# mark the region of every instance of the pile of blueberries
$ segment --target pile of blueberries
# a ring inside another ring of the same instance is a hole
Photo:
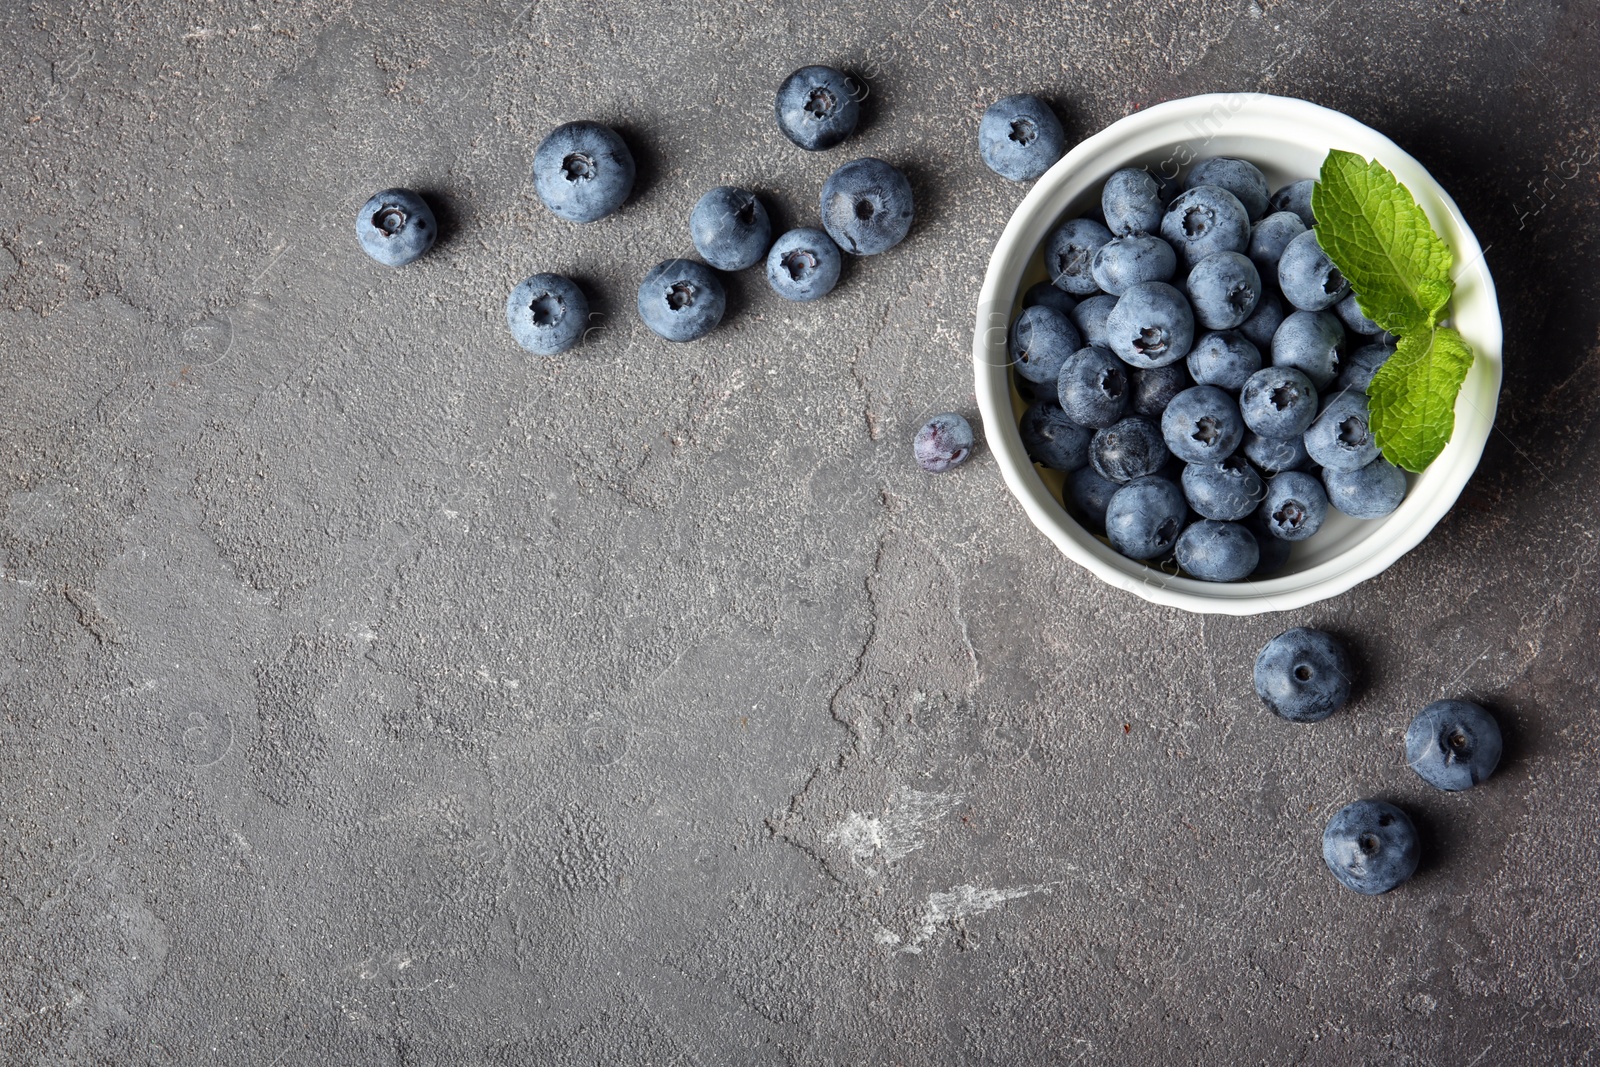
[[[899,170],[878,158],[861,158],[840,166],[824,182],[819,203],[823,229],[796,228],[773,240],[771,220],[761,200],[749,190],[721,185],[708,191],[693,208],[688,222],[692,243],[704,262],[683,258],[666,259],[647,272],[636,295],[639,316],[650,329],[668,341],[690,341],[706,335],[722,321],[727,299],[718,271],[739,271],[764,261],[768,282],[778,295],[792,301],[813,301],[829,293],[840,279],[842,249],[860,257],[884,252],[901,242],[911,227],[914,213],[911,184]],[[617,211],[632,192],[636,171],[631,152],[616,131],[595,122],[581,121],[560,125],[541,142],[534,155],[533,178],[538,197],[555,216],[577,223],[592,223]],[[780,130],[799,147],[815,152],[838,145],[855,130],[865,89],[852,77],[831,67],[813,65],[794,71],[778,89],[774,109]],[[550,356],[572,349],[589,329],[589,302],[581,287],[565,276],[541,272],[519,283],[508,297],[505,316],[514,339],[529,353]],[[357,213],[356,228],[361,247],[375,260],[391,267],[413,262],[433,245],[438,230],[434,216],[424,199],[410,189],[390,188],[373,195]]]
[[[1350,697],[1353,669],[1347,650],[1332,634],[1310,628],[1295,628],[1279,634],[1265,645],[1254,664],[1254,688],[1267,707],[1282,718],[1297,723],[1321,722],[1343,706]],[[1415,825],[1402,810],[1380,799],[1360,799],[1338,810],[1324,829],[1322,848],[1325,863],[1342,885],[1369,896],[1389,891],[1412,876],[1420,860],[1420,844]],[[1411,722],[1403,739],[1407,764],[1427,783],[1446,791],[1466,790],[1492,775],[1502,754],[1502,735],[1494,716],[1474,702],[1445,698],[1428,704]]]
[[[1285,564],[1292,544],[1315,535],[1331,506],[1361,520],[1382,517],[1397,508],[1408,489],[1405,473],[1382,458],[1369,428],[1366,388],[1396,340],[1363,315],[1347,282],[1317,242],[1310,199],[1313,180],[1298,181],[1270,194],[1262,170],[1246,160],[1218,156],[1192,166],[1181,185],[1144,169],[1120,169],[1106,180],[1098,209],[1062,225],[1049,237],[1043,253],[1051,279],[1029,288],[1008,336],[1015,385],[1029,405],[1019,424],[1022,438],[1034,462],[1066,473],[1065,500],[1080,521],[1129,558],[1177,566],[1197,580],[1230,581],[1269,576]]]

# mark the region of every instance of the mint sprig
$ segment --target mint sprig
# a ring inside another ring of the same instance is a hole
[[[1351,284],[1363,314],[1399,338],[1396,351],[1375,375],[1368,389],[1371,424],[1376,442],[1390,463],[1420,473],[1441,453],[1453,434],[1455,402],[1474,355],[1458,331],[1438,326],[1453,295],[1453,256],[1409,191],[1384,166],[1343,150],[1330,150],[1311,195],[1318,242]]]

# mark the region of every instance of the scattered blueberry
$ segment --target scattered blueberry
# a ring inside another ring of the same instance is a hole
[[[1302,541],[1315,534],[1325,520],[1328,503],[1324,487],[1316,477],[1304,472],[1286,471],[1274,475],[1267,483],[1266,495],[1258,511],[1270,534],[1285,541]]]
[[[1254,572],[1260,562],[1260,550],[1254,535],[1239,523],[1204,519],[1190,524],[1180,536],[1175,546],[1176,559],[1181,569],[1200,581],[1229,582],[1242,580]]]
[[[1318,396],[1316,389],[1306,375],[1291,367],[1270,366],[1251,374],[1241,390],[1239,406],[1242,417],[1249,429],[1266,438],[1299,438],[1311,424],[1317,414]]]
[[[1101,476],[1119,484],[1156,473],[1169,461],[1170,454],[1155,423],[1139,416],[1129,416],[1110,426],[1096,431],[1089,443],[1088,461]]]
[[[1024,308],[1041,304],[1055,309],[1072,317],[1076,324],[1076,310],[1079,302],[1047,280],[1033,284],[1025,293],[1022,302]]]
[[[1255,165],[1244,160],[1228,157],[1214,157],[1195,164],[1185,179],[1185,188],[1190,189],[1208,185],[1226,189],[1234,195],[1245,209],[1250,220],[1258,219],[1266,213],[1268,206],[1268,188],[1264,175]]]
[[[1086,344],[1109,347],[1109,340],[1106,328],[1107,321],[1117,302],[1117,298],[1108,294],[1100,294],[1083,299],[1072,312],[1071,317],[1079,329]]]
[[[766,210],[755,193],[734,187],[720,186],[712,189],[700,198],[690,215],[690,232],[695,249],[711,266],[724,271],[742,270],[759,262],[766,256],[772,240],[772,226]]]
[[[1497,767],[1502,753],[1502,737],[1498,724],[1492,715],[1479,705],[1465,700],[1443,699],[1428,704],[1410,723],[1405,736],[1406,762],[1423,780],[1442,790],[1457,791],[1468,789],[1489,777]]]
[[[1181,460],[1190,463],[1217,463],[1232,454],[1241,442],[1245,429],[1237,403],[1228,393],[1214,386],[1198,385],[1181,392],[1170,403],[1161,418],[1163,439],[1168,449]]]
[[[1358,348],[1343,359],[1335,385],[1336,389],[1366,392],[1376,372],[1396,350],[1392,343],[1375,342]]]
[[[1356,294],[1351,292],[1333,306],[1333,310],[1347,330],[1358,335],[1372,337],[1384,332],[1380,325],[1366,317],[1360,308]]]
[[[1245,255],[1234,252],[1222,252],[1207,257],[1193,266],[1186,280],[1186,288],[1196,322],[1208,329],[1225,330],[1239,326],[1255,312],[1262,290],[1261,279],[1255,264]]]
[[[1328,312],[1298,310],[1287,316],[1273,336],[1271,347],[1272,362],[1275,366],[1296,368],[1304,373],[1319,390],[1328,388],[1336,378],[1344,342],[1344,329],[1337,317]]]
[[[1168,282],[1175,274],[1177,263],[1172,247],[1158,236],[1141,234],[1112,238],[1095,252],[1091,265],[1091,274],[1098,287],[1108,294],[1119,296],[1135,284],[1151,281]]]
[[[1222,521],[1238,521],[1248,518],[1257,508],[1265,496],[1265,483],[1255,469],[1239,455],[1233,455],[1218,463],[1188,464],[1182,472],[1181,483],[1186,499],[1193,510],[1204,518]]]
[[[1304,435],[1305,446],[1312,460],[1329,471],[1352,472],[1365,467],[1378,456],[1379,450],[1370,429],[1367,396],[1362,392],[1348,391],[1334,394],[1326,399],[1317,417]]]
[[[1035,305],[1024,310],[1013,323],[1008,344],[1009,355],[1019,375],[1033,382],[1055,382],[1067,357],[1083,347],[1082,338],[1068,316],[1046,305]]]
[[[1130,408],[1133,413],[1158,421],[1172,399],[1193,384],[1183,361],[1160,367],[1132,369],[1130,376],[1131,393]]]
[[[1278,269],[1278,283],[1284,298],[1300,310],[1316,312],[1334,306],[1349,292],[1349,284],[1319,244],[1314,230],[1309,230],[1291,239],[1281,252]]]
[[[1263,279],[1276,280],[1283,251],[1292,240],[1307,230],[1298,215],[1288,211],[1281,211],[1267,215],[1252,227],[1247,253],[1256,265]]]
[[[1121,419],[1127,410],[1131,388],[1129,377],[1130,369],[1105,348],[1086,346],[1074,353],[1062,364],[1057,381],[1058,401],[1069,418],[1083,426],[1097,429],[1109,426]]]
[[[1358,893],[1376,895],[1392,890],[1415,874],[1420,858],[1420,847],[1415,827],[1406,814],[1387,802],[1369,799],[1353,802],[1335,814],[1324,830],[1322,848],[1325,863],[1340,883]]]
[[[1200,185],[1189,189],[1172,202],[1163,218],[1160,229],[1161,235],[1171,244],[1183,263],[1192,266],[1208,256],[1225,251],[1244,252],[1248,246],[1250,223],[1246,210],[1234,194],[1218,186]]]
[[[421,196],[409,189],[391,188],[375,193],[359,210],[356,220],[356,234],[363,250],[369,257],[383,265],[394,267],[402,266],[417,259],[431,248],[436,238],[437,226],[433,212]]]
[[[1247,431],[1239,451],[1262,471],[1268,474],[1291,470],[1304,470],[1312,465],[1304,444],[1303,435],[1281,438],[1265,437],[1253,431]]]
[[[775,241],[767,255],[766,272],[769,284],[778,295],[788,300],[800,302],[816,300],[830,292],[839,280],[843,258],[837,246],[825,232],[811,228],[800,228],[786,232]]]
[[[1311,195],[1316,183],[1316,179],[1304,179],[1282,187],[1269,198],[1268,207],[1271,212],[1289,211],[1297,215],[1306,228],[1315,227],[1315,220],[1311,205]]]
[[[1111,498],[1122,486],[1101,476],[1090,466],[1084,466],[1067,475],[1065,485],[1066,497],[1082,523],[1094,532],[1104,532],[1107,507]]]
[[[1261,355],[1256,346],[1236,331],[1202,333],[1187,356],[1187,365],[1190,375],[1197,384],[1211,385],[1234,392],[1240,391],[1249,377],[1263,366]]]
[[[801,68],[789,75],[778,89],[775,100],[775,115],[780,129],[794,144],[808,151],[824,150],[840,143],[854,131],[859,119],[859,100],[864,94],[862,87],[854,78],[832,67],[815,65]]]
[[[974,441],[972,428],[967,419],[957,413],[944,413],[933,416],[914,434],[913,451],[916,462],[924,470],[931,473],[942,473],[961,465],[970,456]]]
[[[1286,313],[1281,299],[1275,291],[1264,291],[1254,313],[1238,328],[1240,333],[1260,350],[1265,352],[1270,350],[1273,336],[1285,317]]]
[[[1066,292],[1078,296],[1089,296],[1098,292],[1098,284],[1091,273],[1095,253],[1113,237],[1104,224],[1088,218],[1080,218],[1067,221],[1050,236],[1045,253],[1045,263],[1054,284]]]
[[[1345,704],[1350,696],[1353,671],[1349,657],[1343,645],[1330,634],[1316,629],[1297,627],[1283,632],[1266,643],[1256,659],[1253,674],[1255,690],[1267,707],[1282,718],[1299,723],[1311,723],[1325,719]]]
[[[1151,281],[1134,285],[1121,295],[1108,318],[1106,327],[1109,346],[1116,355],[1132,366],[1141,368],[1158,367],[1177,362],[1186,356],[1192,344],[1194,333],[1194,319],[1189,303],[1177,289],[1163,282]]]
[[[1365,466],[1355,471],[1324,470],[1322,476],[1329,503],[1343,513],[1357,519],[1376,519],[1392,513],[1404,499],[1408,488],[1405,472],[1380,455]]]
[[[845,164],[829,175],[822,188],[820,210],[824,228],[841,249],[862,256],[879,254],[895,246],[907,235],[913,220],[914,212],[911,184],[900,171],[884,161],[868,157]]]
[[[1019,423],[1019,432],[1027,453],[1034,462],[1049,468],[1069,472],[1075,471],[1088,463],[1092,432],[1070,420],[1056,402],[1039,400],[1029,406]]]
[[[726,302],[723,284],[712,269],[696,261],[683,259],[665,260],[649,271],[640,284],[637,301],[638,312],[648,327],[666,340],[680,342],[694,340],[708,333],[719,324],[725,309]]]
[[[1019,182],[1033,180],[1044,174],[1066,151],[1065,133],[1057,117],[1046,102],[1033,95],[1019,94],[1003,98],[987,108],[980,122],[979,133],[980,150],[985,163],[996,173],[1010,180]]]
[[[1172,550],[1184,528],[1188,510],[1181,492],[1170,480],[1154,476],[1144,476],[1128,482],[1113,495],[1107,506],[1105,525],[1108,539],[1117,551],[1132,559],[1146,560],[1163,556]]]
[[[1140,168],[1127,168],[1114,172],[1106,181],[1102,190],[1101,205],[1106,224],[1113,234],[1121,236],[1158,232],[1165,208],[1161,184],[1147,170]]]
[[[533,167],[534,188],[551,213],[569,221],[584,223],[593,222],[614,212],[624,203],[631,192],[635,178],[635,162],[627,146],[611,128],[593,122],[579,121],[560,125],[544,139],[536,150]]]
[[[511,290],[506,303],[507,324],[516,342],[525,350],[537,355],[552,356],[568,350],[578,343],[588,326],[589,306],[585,294],[571,279],[556,274],[540,273],[525,280]]]

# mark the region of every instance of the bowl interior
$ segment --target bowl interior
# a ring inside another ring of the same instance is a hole
[[[989,440],[1012,487],[1039,526],[1069,555],[1104,579],[1154,601],[1195,610],[1245,614],[1296,607],[1335,594],[1376,573],[1422,539],[1454,501],[1476,465],[1491,426],[1500,378],[1500,323],[1492,285],[1476,241],[1452,201],[1420,165],[1383,136],[1342,115],[1299,100],[1246,94],[1187,98],[1129,116],[1079,145],[1042,179],[1018,209],[996,249],[979,303],[979,336],[975,341],[979,394]],[[1457,287],[1452,309],[1454,321],[1478,354],[1456,408],[1456,431],[1446,452],[1422,474],[1408,474],[1408,497],[1394,513],[1378,520],[1356,520],[1331,509],[1323,528],[1309,540],[1296,544],[1286,567],[1267,580],[1211,584],[1166,573],[1124,557],[1076,522],[1060,503],[1063,475],[1033,465],[1022,448],[1016,422],[1027,405],[1012,385],[1004,336],[1028,286],[1047,278],[1042,245],[1054,227],[1094,206],[1105,178],[1122,167],[1144,166],[1162,175],[1183,174],[1195,162],[1218,155],[1249,159],[1264,171],[1271,189],[1317,175],[1328,149],[1344,148],[1381,161],[1409,188],[1456,256]]]

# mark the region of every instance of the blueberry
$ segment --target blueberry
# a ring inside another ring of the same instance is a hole
[[[725,309],[726,300],[722,283],[713,270],[697,261],[682,259],[665,260],[647,273],[639,287],[637,305],[641,318],[650,329],[665,339],[678,342],[694,340],[708,333],[719,324]]]
[[[1336,378],[1345,338],[1342,324],[1332,313],[1298,310],[1287,316],[1274,334],[1271,346],[1272,363],[1276,366],[1296,368],[1304,373],[1319,390],[1328,388]]]
[[[1101,476],[1119,484],[1157,473],[1168,461],[1170,454],[1155,423],[1139,416],[1129,416],[1110,426],[1096,431],[1090,441],[1088,453],[1089,462]]]
[[[1322,476],[1329,503],[1343,513],[1357,519],[1376,519],[1392,513],[1404,499],[1408,488],[1405,473],[1380,455],[1365,466],[1355,471],[1324,470]]]
[[[1287,211],[1280,211],[1268,215],[1254,225],[1251,232],[1247,254],[1256,265],[1263,279],[1276,281],[1282,253],[1291,241],[1306,231],[1306,226],[1297,214]]]
[[[1375,342],[1360,347],[1343,359],[1335,384],[1336,389],[1367,391],[1376,372],[1396,350],[1392,343]]]
[[[1070,420],[1056,402],[1040,400],[1030,404],[1019,423],[1019,433],[1029,456],[1034,462],[1049,468],[1069,472],[1082,468],[1089,462],[1091,432]]]
[[[1065,494],[1081,523],[1094,532],[1104,532],[1107,507],[1112,496],[1121,488],[1119,484],[1104,478],[1088,465],[1066,475]]]
[[[724,271],[742,270],[761,261],[766,255],[771,243],[772,229],[766,209],[754,193],[734,187],[720,186],[710,190],[700,198],[690,215],[690,232],[695,249],[711,266]]]
[[[1279,259],[1278,274],[1279,287],[1285,299],[1301,310],[1317,312],[1334,306],[1349,292],[1349,284],[1318,242],[1315,231],[1309,230],[1292,239],[1284,248]]]
[[[1384,332],[1380,325],[1366,317],[1360,308],[1356,293],[1350,292],[1333,307],[1333,311],[1348,331],[1363,336],[1372,337]]]
[[[1023,308],[1039,305],[1051,307],[1073,318],[1076,325],[1076,309],[1079,302],[1047,280],[1036,283],[1028,289],[1023,296]]]
[[[911,185],[903,173],[884,161],[870,157],[852,161],[835,170],[824,183],[819,203],[824,228],[841,249],[860,256],[880,254],[895,246],[907,235],[913,221],[914,209]]]
[[[1234,194],[1246,211],[1250,220],[1256,220],[1266,213],[1268,205],[1268,188],[1264,175],[1255,165],[1244,160],[1228,157],[1217,157],[1200,162],[1192,168],[1185,180],[1185,188],[1190,189],[1209,185],[1223,188]]]
[[[1165,366],[1183,359],[1191,347],[1194,334],[1194,319],[1189,303],[1177,289],[1163,282],[1151,281],[1134,285],[1121,295],[1107,320],[1107,338],[1112,351],[1131,366],[1142,368]]]
[[[1091,273],[1099,288],[1112,295],[1119,296],[1134,284],[1149,281],[1169,281],[1176,271],[1176,256],[1170,245],[1159,237],[1142,234],[1114,238],[1100,247],[1093,256]]]
[[[1018,182],[1033,180],[1044,174],[1066,151],[1065,133],[1057,117],[1046,103],[1034,95],[1018,94],[1003,98],[987,107],[980,122],[979,141],[982,157],[991,170],[1003,177]]]
[[[1161,184],[1147,170],[1140,168],[1126,168],[1114,172],[1106,181],[1102,190],[1101,204],[1106,224],[1113,234],[1124,236],[1158,231],[1165,208]]]
[[[1103,347],[1085,346],[1067,358],[1062,365],[1057,382],[1058,401],[1070,419],[1088,428],[1103,428],[1121,419],[1126,411],[1130,396],[1129,368]]]
[[[1348,472],[1359,470],[1377,458],[1379,450],[1370,429],[1367,396],[1362,392],[1348,391],[1331,395],[1323,402],[1321,411],[1304,436],[1305,446],[1312,460],[1329,471]]]
[[[1013,375],[1011,380],[1018,393],[1026,402],[1030,403],[1036,400],[1047,400],[1053,403],[1058,403],[1057,385],[1055,381],[1043,382],[1033,382],[1019,375]]]
[[[1279,189],[1269,198],[1268,207],[1271,212],[1287,211],[1292,212],[1300,218],[1305,227],[1310,228],[1316,225],[1311,206],[1312,191],[1316,183],[1316,179],[1304,179],[1290,184]]]
[[[1109,347],[1109,340],[1106,328],[1107,321],[1117,302],[1117,298],[1108,294],[1100,294],[1083,299],[1072,312],[1071,317],[1075,325],[1077,325],[1086,344]]]
[[[789,75],[778,89],[775,100],[775,114],[779,128],[794,144],[808,151],[824,150],[840,143],[854,131],[859,119],[859,101],[865,94],[861,85],[852,77],[832,67],[815,65],[801,68]]]
[[[1262,357],[1256,346],[1236,331],[1202,333],[1187,357],[1187,365],[1190,375],[1197,384],[1211,385],[1234,392],[1239,391],[1250,376],[1262,367]]]
[[[1098,249],[1113,238],[1104,224],[1088,218],[1076,218],[1068,221],[1050,235],[1045,254],[1045,264],[1055,285],[1068,293],[1080,296],[1089,296],[1098,292],[1098,285],[1092,274],[1093,259]]]
[[[1263,293],[1255,311],[1238,329],[1243,336],[1263,352],[1270,350],[1273,336],[1285,317],[1285,311],[1282,300],[1276,292],[1267,289],[1263,278]]]
[[[1008,343],[1009,355],[1018,374],[1033,382],[1054,382],[1067,358],[1083,346],[1082,338],[1068,316],[1044,304],[1024,309],[1012,325]]]
[[[1304,470],[1312,465],[1304,444],[1303,435],[1281,438],[1265,437],[1253,431],[1247,431],[1239,450],[1243,455],[1264,472],[1270,474],[1290,470]]]
[[[798,228],[785,233],[776,240],[767,254],[766,273],[770,287],[784,299],[800,302],[816,300],[830,292],[839,280],[843,258],[837,246],[825,232],[811,228]]]
[[[635,162],[627,146],[612,129],[594,122],[580,121],[560,125],[544,139],[536,150],[533,167],[534,184],[539,197],[552,213],[569,221],[584,223],[593,222],[616,211],[629,197],[635,178]]]
[[[405,188],[389,188],[374,194],[360,209],[356,218],[356,234],[363,250],[369,257],[383,265],[398,267],[412,262],[430,249],[436,239],[437,227],[434,213],[418,193]]]
[[[1465,700],[1443,699],[1428,704],[1410,723],[1405,736],[1406,762],[1423,780],[1442,790],[1457,791],[1468,789],[1489,777],[1497,767],[1502,753],[1502,736],[1495,718],[1481,706]]]
[[[1161,423],[1163,438],[1168,449],[1181,460],[1190,463],[1217,463],[1233,453],[1242,440],[1245,428],[1237,403],[1228,393],[1214,386],[1198,385],[1179,393],[1169,404],[1162,416]]]
[[[918,466],[929,473],[942,473],[961,465],[970,456],[974,441],[973,429],[965,417],[955,413],[944,413],[933,416],[914,434],[913,453]]]
[[[1250,375],[1240,392],[1239,407],[1245,424],[1254,432],[1268,438],[1292,438],[1301,436],[1311,424],[1317,412],[1318,395],[1311,381],[1301,372],[1291,367],[1270,366]]]
[[[1343,645],[1329,633],[1315,629],[1298,627],[1284,631],[1266,643],[1256,658],[1253,674],[1255,690],[1267,707],[1282,718],[1299,723],[1317,722],[1325,719],[1345,704],[1350,696],[1353,671],[1349,657]]]
[[[1265,484],[1254,468],[1238,454],[1216,463],[1186,465],[1181,476],[1181,485],[1190,507],[1203,518],[1222,521],[1236,521],[1248,518],[1265,497]]]
[[[1128,482],[1113,495],[1107,506],[1105,525],[1108,539],[1117,551],[1132,559],[1146,560],[1163,556],[1172,550],[1184,528],[1188,511],[1181,492],[1169,479],[1153,476],[1144,476]]]
[[[1415,874],[1420,858],[1420,847],[1416,829],[1404,812],[1386,802],[1368,799],[1349,804],[1334,815],[1324,830],[1322,846],[1323,857],[1329,869],[1343,886],[1366,895],[1377,895],[1393,889]]]
[[[524,349],[537,355],[555,355],[570,349],[579,342],[588,326],[589,306],[585,294],[573,281],[561,275],[542,273],[524,280],[510,292],[506,305],[507,324],[516,342]]]
[[[1311,474],[1297,471],[1286,471],[1274,475],[1267,483],[1266,495],[1258,512],[1271,535],[1286,541],[1302,541],[1314,535],[1321,526],[1326,516],[1328,503],[1325,490],[1321,482]]]
[[[1192,524],[1183,531],[1175,545],[1176,559],[1182,570],[1198,580],[1216,582],[1232,582],[1248,577],[1259,564],[1260,550],[1255,538],[1246,528],[1237,523],[1203,519]]]
[[[1224,252],[1209,256],[1193,266],[1186,280],[1186,289],[1195,319],[1207,329],[1218,330],[1231,329],[1240,325],[1253,313],[1259,301],[1262,290],[1260,275],[1252,261],[1242,253]]]
[[[1171,400],[1193,384],[1184,363],[1179,362],[1160,367],[1131,369],[1130,377],[1131,393],[1130,408],[1133,413],[1158,421]]]
[[[1226,251],[1243,253],[1248,245],[1250,222],[1246,210],[1234,194],[1217,186],[1203,185],[1189,189],[1172,202],[1162,220],[1160,233],[1173,247],[1182,262],[1191,266],[1210,255]]]

